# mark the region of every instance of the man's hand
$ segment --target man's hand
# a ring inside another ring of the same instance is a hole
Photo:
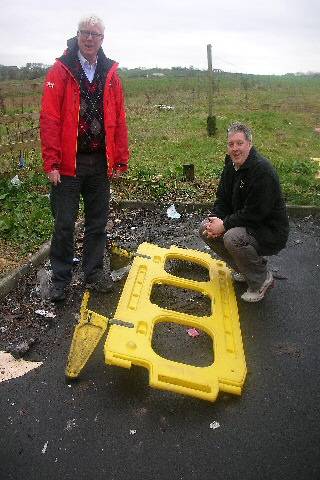
[[[126,172],[120,169],[119,170],[115,169],[114,171],[113,169],[112,176],[112,180],[116,180],[125,175]]]
[[[225,232],[223,221],[217,217],[209,217],[206,222],[205,227],[206,227],[204,233],[207,237],[208,238],[217,238],[222,236]]]
[[[122,174],[122,172],[115,170],[114,172],[113,170],[112,176],[112,180],[116,180],[120,178]]]
[[[47,177],[51,183],[55,186],[57,186],[57,184],[61,182],[59,170],[55,169],[50,172],[47,173]]]

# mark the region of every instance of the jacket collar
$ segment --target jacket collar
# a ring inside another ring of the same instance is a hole
[[[252,146],[249,152],[249,154],[245,162],[241,165],[240,169],[242,169],[242,170],[250,168],[250,167],[254,161],[254,160],[256,156],[256,151],[254,147]]]
[[[79,51],[77,36],[67,40],[67,48],[59,59],[69,70],[74,71],[75,65],[79,63],[78,54],[78,49]],[[107,76],[107,74],[111,68],[116,62],[106,57],[101,46],[97,55],[97,60],[103,74]]]

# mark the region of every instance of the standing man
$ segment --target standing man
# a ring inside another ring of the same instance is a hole
[[[52,282],[51,300],[55,302],[64,300],[66,296],[66,288],[71,281],[74,252],[74,232],[79,206],[80,194],[84,203],[84,232],[82,268],[86,287],[101,292],[106,292],[112,289],[113,283],[109,271],[104,271],[103,262],[106,244],[106,226],[109,208],[110,186],[109,179],[127,170],[129,154],[128,149],[128,139],[123,95],[121,82],[116,72],[118,64],[106,57],[101,47],[104,37],[104,24],[100,18],[92,15],[80,20],[78,27],[77,36],[68,41],[66,50],[49,71],[45,81],[40,118],[40,129],[44,170],[52,185],[51,198],[51,206],[54,218],[54,230],[51,244],[50,257],[53,274]]]
[[[289,230],[289,226],[284,199],[281,190],[278,175],[268,160],[261,155],[252,145],[252,133],[246,125],[239,123],[232,123],[228,129],[227,134],[227,153],[224,167],[217,191],[217,196],[213,208],[212,215],[203,221],[200,227],[200,234],[204,241],[234,268],[233,277],[235,281],[247,282],[249,289],[240,297],[246,302],[257,302],[263,299],[269,287],[273,285],[273,275],[267,268],[267,261],[264,256],[276,254],[286,246]]]

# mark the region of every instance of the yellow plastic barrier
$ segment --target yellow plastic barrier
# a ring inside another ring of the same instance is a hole
[[[246,376],[246,366],[242,342],[237,306],[230,271],[223,262],[212,259],[209,254],[172,246],[170,250],[146,243],[142,243],[137,252],[140,256],[135,257],[121,296],[115,315],[121,324],[111,324],[104,349],[106,363],[129,368],[133,364],[148,368],[150,385],[157,388],[197,397],[214,402],[220,391],[240,395]],[[212,337],[214,349],[214,359],[212,364],[206,367],[200,367],[172,361],[159,356],[151,347],[154,328],[159,322],[172,322],[201,329]],[[211,300],[211,315],[201,317],[162,308],[150,302],[151,289],[157,284],[161,284],[193,290],[208,296]],[[165,263],[172,258],[195,263],[208,269],[210,281],[202,282],[177,277],[168,273],[164,269]],[[126,328],[125,323],[134,328]]]
[[[107,318],[92,311],[88,310],[87,306],[90,294],[87,290],[84,294],[80,311],[80,320],[75,329],[68,358],[65,375],[69,378],[77,378],[101,339],[107,328],[108,322]]]

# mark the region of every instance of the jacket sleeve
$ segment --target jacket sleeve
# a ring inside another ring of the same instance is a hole
[[[129,154],[128,143],[128,131],[127,127],[124,100],[123,90],[120,78],[116,73],[115,75],[116,87],[116,110],[117,108],[116,116],[115,141],[115,164],[114,169],[118,172],[123,172],[127,171],[128,167]]]
[[[46,76],[44,84],[40,116],[40,134],[44,171],[49,172],[55,169],[59,169],[61,161],[61,130],[62,126],[61,117],[61,111],[64,93],[65,83],[65,77],[64,68],[55,63]]]
[[[273,209],[274,201],[278,198],[277,189],[278,182],[272,172],[266,169],[260,167],[254,176],[254,178],[249,186],[246,198],[243,207],[231,214],[227,215],[224,219],[224,225],[227,230],[234,227],[240,226],[244,226],[248,227],[260,224],[269,216]]]

